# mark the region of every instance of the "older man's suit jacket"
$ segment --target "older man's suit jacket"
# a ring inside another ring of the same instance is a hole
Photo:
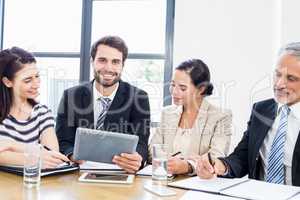
[[[274,99],[271,99],[263,101],[254,104],[248,126],[241,141],[235,149],[233,153],[226,158],[222,159],[229,165],[229,176],[234,177],[242,177],[248,174],[249,178],[259,179],[259,173],[262,166],[261,159],[259,153],[260,148],[262,145],[264,140],[276,117],[277,108],[278,106]],[[292,185],[300,186],[300,139],[298,134],[298,136],[295,147],[293,152],[292,165]]]

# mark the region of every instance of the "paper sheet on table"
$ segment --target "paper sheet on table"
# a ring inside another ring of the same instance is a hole
[[[295,195],[296,193],[300,192],[300,187],[298,187],[286,185],[267,183],[267,182],[250,179],[249,181],[243,183],[227,189],[221,192],[224,194],[232,196],[238,196],[242,198],[252,199],[259,200],[263,200],[267,199],[274,200],[281,200],[288,199]]]
[[[84,162],[84,163],[80,165],[80,170],[85,171],[103,171],[101,170],[106,171],[125,171],[118,166],[114,164],[103,163],[90,161],[88,161]]]
[[[168,184],[170,186],[182,188],[187,189],[203,191],[216,193],[220,193],[223,190],[227,188],[241,183],[245,181],[247,181],[247,179],[241,178],[237,179],[221,178],[215,178],[207,180],[208,179],[202,179],[196,176],[196,177],[189,178],[182,180],[173,182]]]
[[[182,200],[190,200],[194,199],[201,200],[242,200],[239,198],[231,197],[220,195],[208,193],[197,191],[188,191],[179,199]]]
[[[152,165],[147,165],[147,166],[137,172],[136,174],[142,176],[152,176]],[[175,175],[169,174],[168,173],[168,178],[173,178],[174,176]]]

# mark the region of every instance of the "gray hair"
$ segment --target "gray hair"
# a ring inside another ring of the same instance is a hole
[[[296,57],[300,60],[300,42],[291,42],[293,43],[289,43],[282,47],[280,51],[279,50],[279,54],[280,56],[284,54],[288,54]]]

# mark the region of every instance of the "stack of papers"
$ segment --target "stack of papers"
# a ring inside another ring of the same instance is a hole
[[[118,166],[114,164],[100,163],[102,162],[85,161],[87,162],[85,162],[79,166],[81,172],[82,171],[89,172],[93,171],[91,172],[114,173],[125,173],[125,171],[121,168]]]

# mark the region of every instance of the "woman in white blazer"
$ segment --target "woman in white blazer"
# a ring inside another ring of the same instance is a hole
[[[210,104],[204,97],[211,95],[213,90],[213,86],[210,82],[210,73],[206,64],[202,61],[198,59],[192,59],[184,62],[179,65],[174,72],[170,86],[170,92],[172,97],[173,105],[164,107],[162,112],[160,124],[152,138],[149,146],[150,160],[153,144],[167,144],[169,149],[169,155],[181,152],[178,156],[168,158],[168,171],[173,174],[194,174],[195,170],[196,164],[193,158],[203,154],[209,152],[213,158],[225,156],[228,152],[232,133],[231,130],[232,117],[230,111],[222,110]]]

